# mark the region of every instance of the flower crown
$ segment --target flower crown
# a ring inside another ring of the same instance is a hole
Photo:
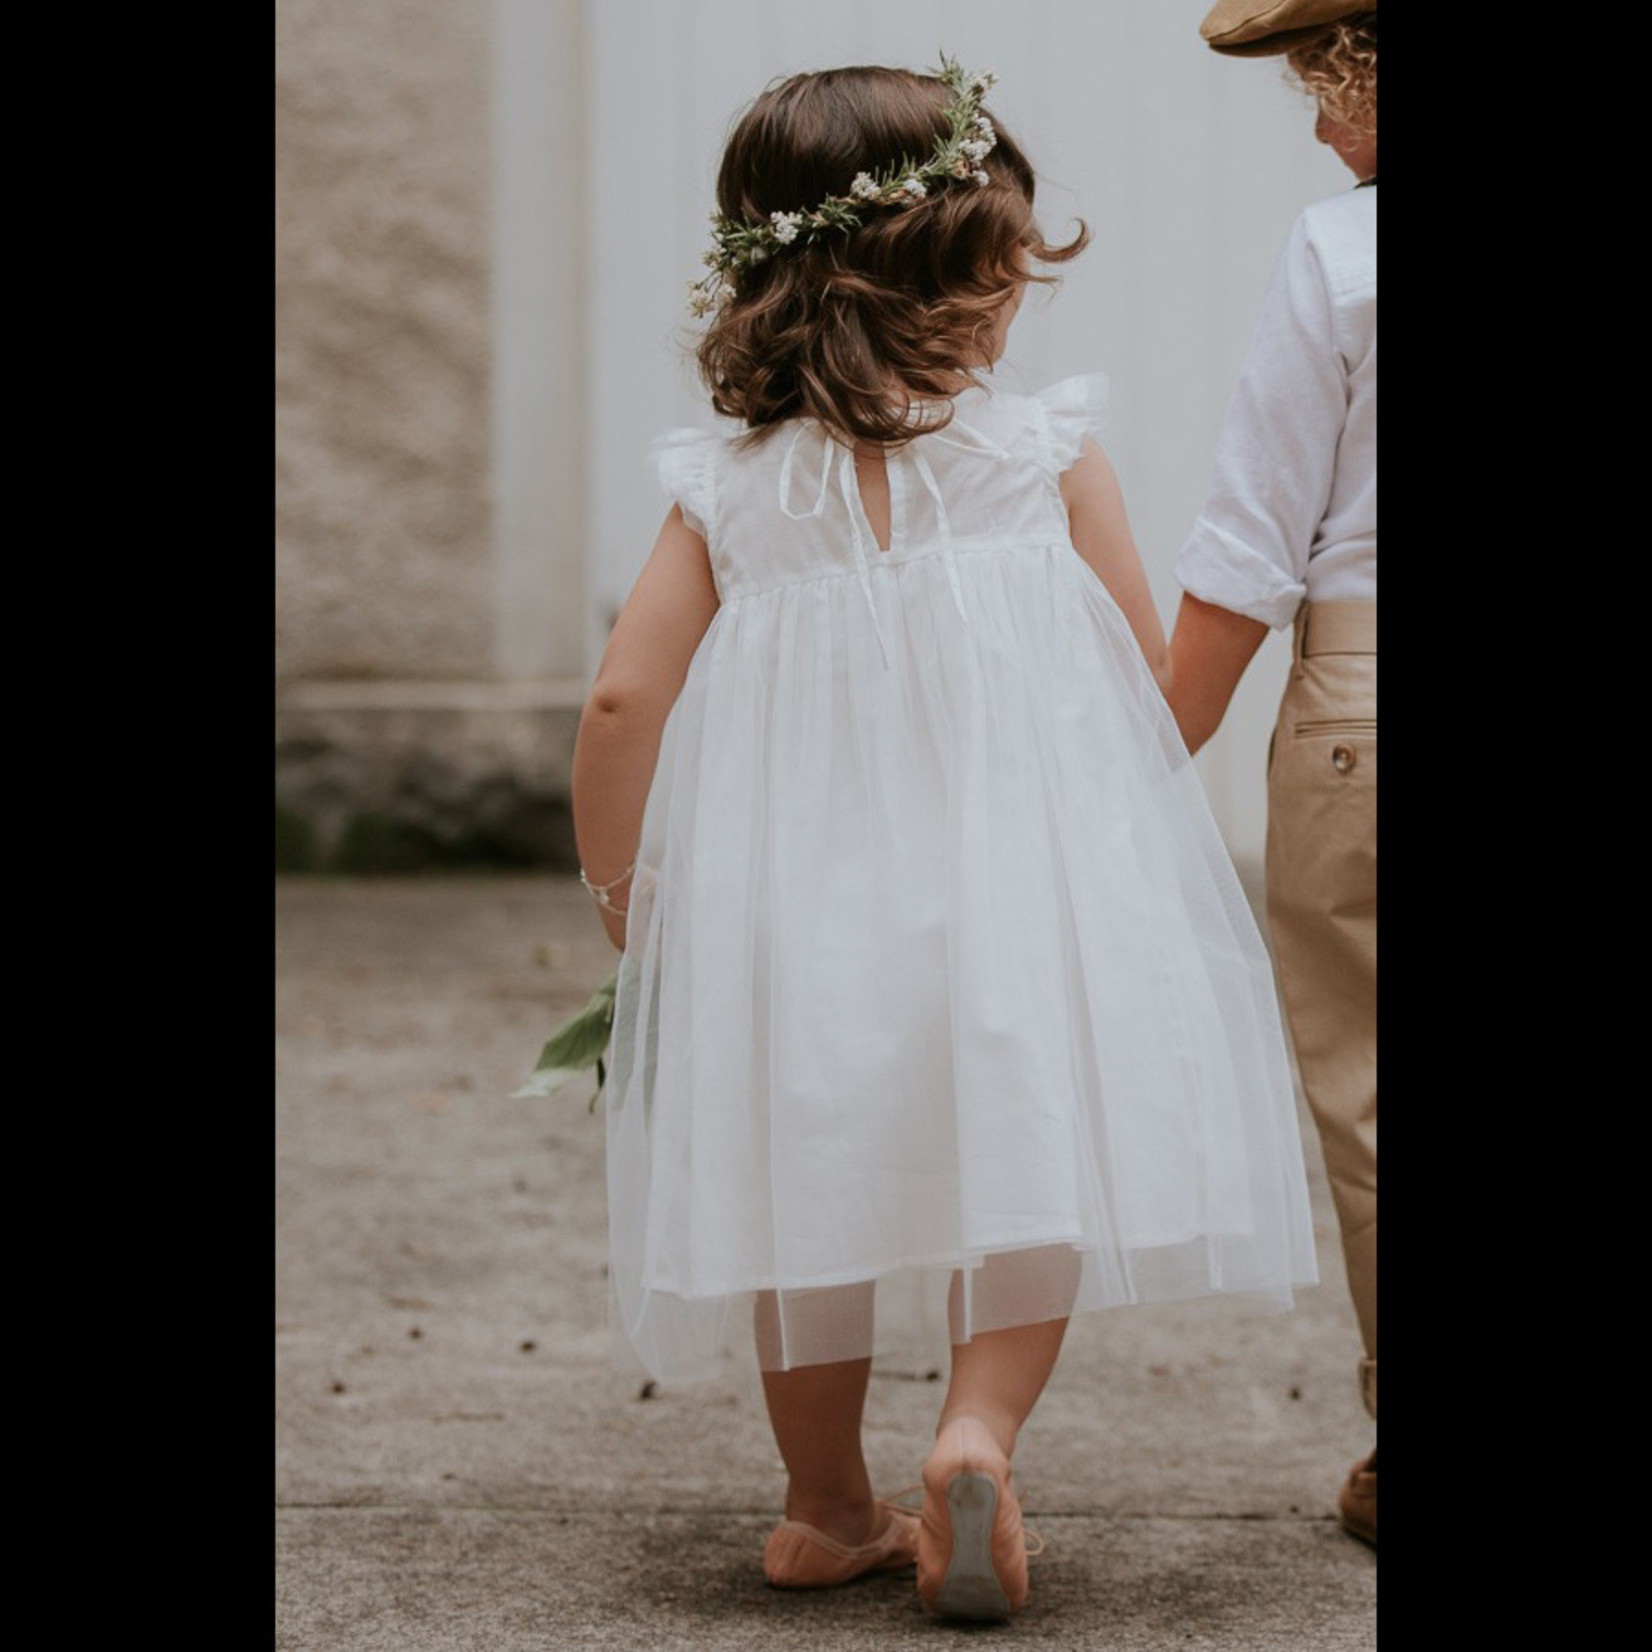
[[[854,176],[848,195],[831,196],[811,210],[771,213],[769,221],[733,220],[714,213],[711,218],[714,247],[702,257],[710,273],[689,285],[689,307],[693,315],[702,317],[736,292],[728,276],[763,263],[777,250],[800,240],[808,246],[828,233],[859,228],[864,210],[877,206],[910,206],[927,197],[930,185],[950,179],[970,179],[984,188],[990,180],[981,163],[998,139],[990,121],[980,110],[981,101],[998,77],[990,71],[969,75],[943,53],[936,75],[952,93],[943,111],[948,121],[947,136],[937,137],[931,159],[920,164],[905,156],[897,164],[876,175],[863,171]]]

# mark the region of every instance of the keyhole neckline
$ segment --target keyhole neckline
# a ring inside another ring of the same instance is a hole
[[[848,451],[853,508],[859,515],[859,525],[879,555],[888,556],[904,546],[906,531],[906,489],[901,450],[886,451],[882,455],[890,502],[889,540],[887,544],[880,542],[871,522],[861,490],[859,475],[859,455],[852,447]]]

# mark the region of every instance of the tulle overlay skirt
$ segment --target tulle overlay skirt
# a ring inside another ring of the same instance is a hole
[[[713,1375],[726,1348],[753,1335],[765,1368],[854,1358],[900,1343],[914,1303],[927,1300],[954,1339],[1117,1304],[1222,1292],[1256,1293],[1282,1304],[1317,1275],[1292,1086],[1266,953],[1174,722],[1115,602],[1068,544],[1026,545],[917,557],[876,571],[869,596],[853,576],[791,584],[726,602],[700,648],[667,728],[645,820],[619,982],[607,1099],[612,1301],[620,1349],[666,1381]]]

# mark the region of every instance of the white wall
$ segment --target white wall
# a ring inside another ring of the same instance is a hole
[[[586,447],[582,389],[589,371],[584,320],[584,260],[578,255],[590,211],[585,194],[587,125],[584,0],[494,0],[491,132],[494,159],[492,291],[495,349],[491,380],[495,507],[493,615],[495,667],[503,678],[583,677],[588,647],[586,616],[598,570],[588,553]]]
[[[989,102],[1040,170],[1039,215],[1053,237],[1081,213],[1096,237],[1051,299],[1028,300],[998,373],[1026,389],[1078,371],[1105,369],[1114,382],[1110,451],[1167,627],[1179,596],[1170,569],[1208,485],[1210,454],[1271,265],[1300,206],[1351,185],[1339,162],[1312,140],[1312,105],[1283,82],[1278,59],[1232,60],[1212,54],[1196,33],[1208,0],[831,0],[584,0],[586,152],[546,157],[548,167],[584,165],[586,271],[584,408],[571,401],[565,440],[585,445],[589,668],[594,668],[608,621],[639,570],[665,513],[641,462],[649,437],[668,425],[712,422],[684,353],[686,283],[700,274],[720,145],[736,114],[775,76],[855,61],[928,68],[943,48],[970,69],[994,68],[1001,79]],[[1199,762],[1234,856],[1260,858],[1264,816],[1262,762],[1289,648],[1276,633],[1246,678],[1224,730]]]

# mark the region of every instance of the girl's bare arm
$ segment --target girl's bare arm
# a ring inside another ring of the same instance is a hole
[[[1087,438],[1078,459],[1061,477],[1061,493],[1068,512],[1071,535],[1075,548],[1106,586],[1126,618],[1162,691],[1168,692],[1170,657],[1161,622],[1126,516],[1122,492],[1112,466],[1100,448]]]
[[[690,663],[719,606],[705,541],[684,522],[680,509],[673,506],[646,565],[614,626],[581,718],[574,756],[572,783],[574,823],[581,864],[593,885],[619,878],[634,858],[665,721],[682,687]],[[624,948],[624,918],[605,909],[600,914],[612,942]],[[628,879],[615,886],[610,897],[621,908],[629,903]]]

